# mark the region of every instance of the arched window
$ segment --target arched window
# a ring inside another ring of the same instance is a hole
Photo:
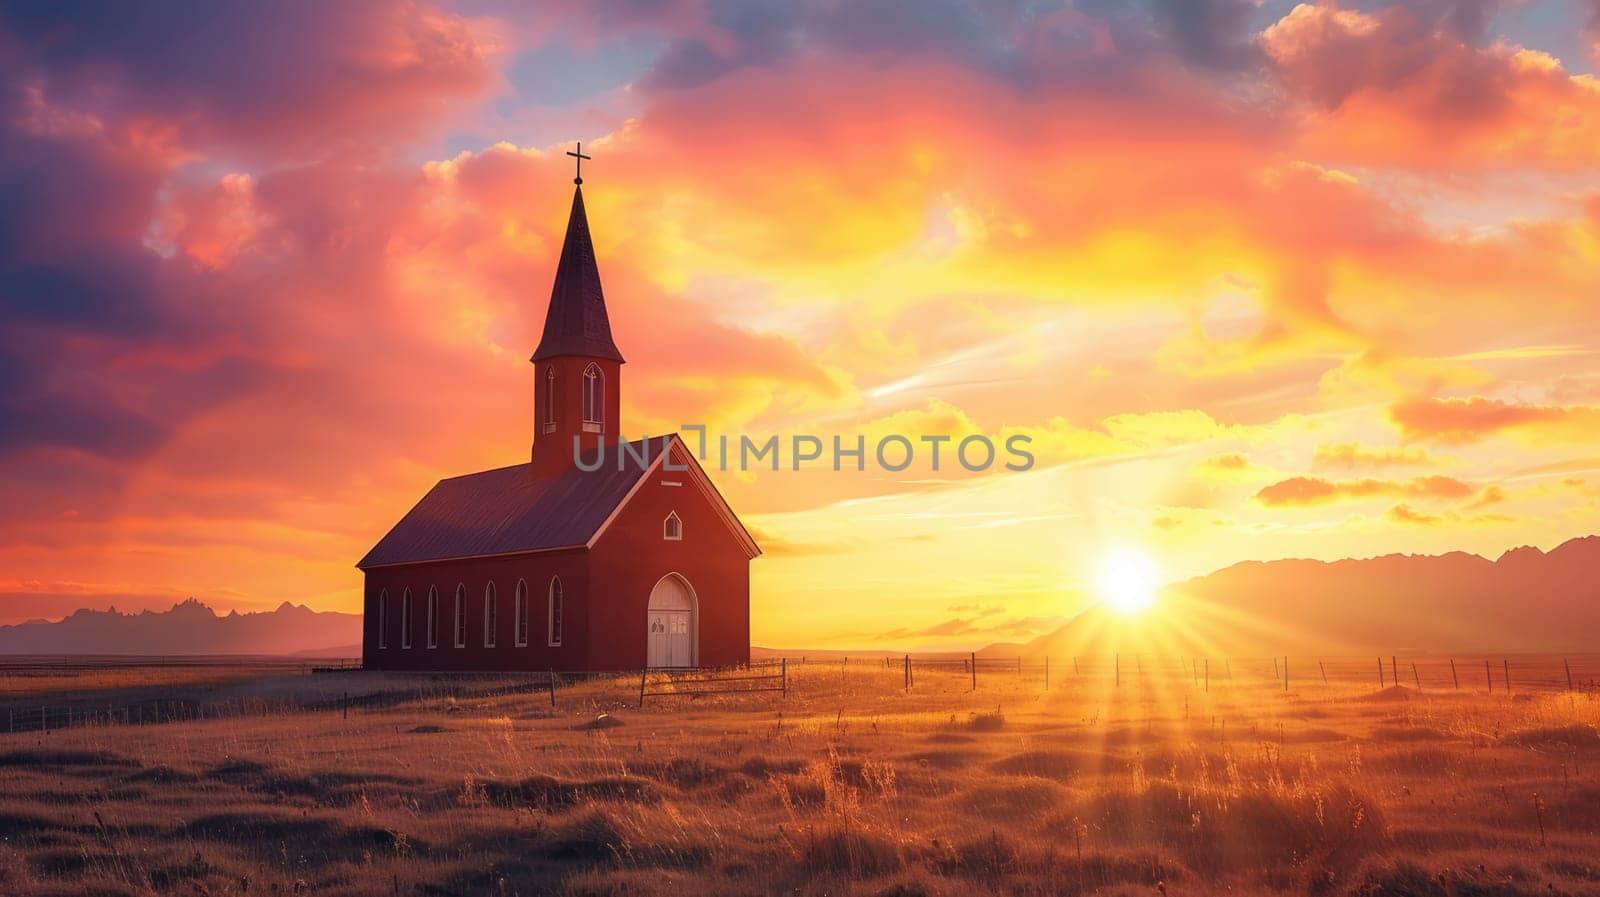
[[[430,586],[427,600],[426,615],[426,644],[429,649],[438,647],[439,617],[438,612],[439,596],[437,586]]]
[[[547,645],[553,647],[560,646],[562,642],[563,616],[563,589],[559,577],[553,577],[550,583],[548,591],[548,632]]]
[[[402,649],[410,649],[412,645],[412,591],[408,586],[403,593],[402,599],[401,644]]]
[[[602,371],[597,364],[590,363],[583,373],[583,428],[587,431],[599,431],[604,421],[604,380]]]
[[[377,611],[377,625],[378,631],[377,638],[379,650],[388,648],[387,623],[387,589],[382,589],[378,598]]]
[[[464,648],[466,643],[467,622],[466,591],[464,584],[458,584],[455,594],[454,621],[454,648]]]
[[[492,648],[496,647],[497,595],[495,583],[491,580],[486,586],[484,600],[484,648]]]
[[[682,523],[675,511],[668,514],[663,523],[663,539],[671,541],[677,541],[682,539]]]
[[[546,371],[546,400],[544,404],[545,410],[543,424],[543,429],[545,433],[553,432],[556,427],[557,376],[553,367],[548,367]]]
[[[524,648],[528,643],[529,618],[528,611],[528,590],[525,580],[519,580],[515,591],[515,646]]]

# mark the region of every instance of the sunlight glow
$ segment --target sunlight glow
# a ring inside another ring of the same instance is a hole
[[[1154,605],[1159,584],[1155,564],[1148,555],[1135,549],[1123,548],[1110,553],[1102,563],[1097,582],[1098,592],[1103,604],[1115,612],[1126,615],[1136,614],[1144,611]]]

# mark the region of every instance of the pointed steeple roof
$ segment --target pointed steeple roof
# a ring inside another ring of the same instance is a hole
[[[564,242],[555,277],[541,341],[531,359],[535,363],[549,357],[569,355],[605,358],[622,364],[624,360],[613,341],[580,187],[576,188]]]

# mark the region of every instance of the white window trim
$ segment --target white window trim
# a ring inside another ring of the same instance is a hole
[[[427,649],[436,649],[438,645],[438,625],[439,619],[438,610],[439,598],[437,586],[431,584],[428,596],[426,613],[427,623],[425,634],[425,641]]]
[[[671,511],[663,521],[663,539],[667,541],[681,541],[683,533],[683,524],[681,518],[677,515],[675,511]],[[676,522],[676,535],[672,534],[670,526],[674,522]]]
[[[412,646],[413,611],[412,602],[412,590],[407,586],[402,595],[401,634],[401,648],[408,651]]]
[[[599,432],[603,425],[605,417],[604,396],[605,398],[604,373],[597,364],[591,363],[585,369],[582,376],[582,429],[587,432]]]
[[[526,623],[528,619],[528,591],[525,580],[519,580],[515,593],[514,608],[514,647],[528,647],[528,627]]]
[[[547,590],[547,647],[561,647],[563,633],[557,634],[555,627],[556,608],[558,597],[558,589],[563,611],[562,627],[564,631],[564,589],[558,576],[553,576]]]
[[[497,587],[492,580],[486,584],[484,599],[484,622],[483,629],[484,647],[491,649],[496,647],[497,641],[497,626],[498,608]]]
[[[546,394],[545,411],[543,423],[543,432],[548,433],[553,432],[556,428],[556,399],[557,393],[556,384],[557,376],[553,367],[546,367]]]
[[[387,588],[380,590],[377,619],[378,629],[378,650],[386,650],[388,646],[387,625]]]
[[[466,641],[467,620],[466,593],[464,583],[459,583],[455,595],[455,611],[452,618],[453,642],[454,647],[458,649],[465,647]]]
[[[661,480],[658,485],[669,487],[680,487],[684,484],[680,481],[674,480]]]

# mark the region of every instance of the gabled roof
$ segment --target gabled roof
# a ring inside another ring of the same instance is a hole
[[[550,298],[542,338],[531,359],[534,363],[553,356],[570,355],[606,358],[620,363],[624,361],[612,338],[606,307],[584,207],[581,187],[577,187]]]
[[[604,463],[594,472],[574,467],[552,477],[535,480],[527,463],[441,480],[355,565],[363,569],[453,559],[591,547],[649,473],[661,465],[663,438],[673,440],[673,465],[686,464],[689,472],[752,558],[761,552],[677,435],[633,441],[619,471],[616,445],[608,446]],[[648,449],[649,463],[637,462]]]

